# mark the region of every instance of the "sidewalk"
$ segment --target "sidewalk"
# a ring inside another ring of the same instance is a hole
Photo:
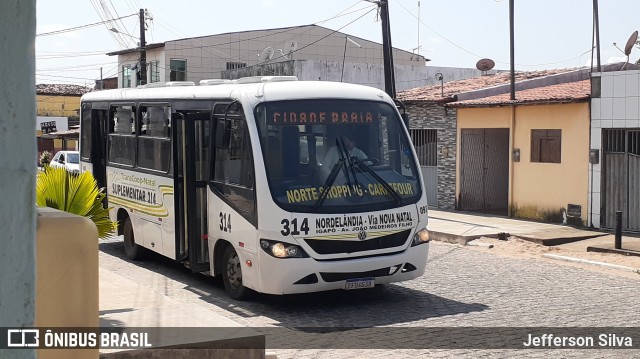
[[[265,357],[265,340],[264,336],[229,319],[198,305],[182,302],[146,288],[103,267],[99,268],[100,324],[102,328],[114,328],[128,332],[147,331],[154,349],[144,349],[126,350],[100,349],[100,359],[151,358],[206,358],[219,357],[256,359]]]
[[[430,237],[434,240],[466,245],[471,241],[483,237],[505,239],[511,236],[546,246],[559,246],[570,250],[585,251],[597,251],[630,255],[640,255],[640,238],[623,236],[622,241],[622,251],[614,249],[614,235],[599,231],[578,229],[570,226],[537,222],[464,212],[429,210],[429,217],[428,228],[430,232]]]
[[[483,237],[506,239],[506,237],[512,236],[548,246],[557,245],[606,235],[607,233],[578,229],[568,226],[514,219],[510,218],[465,212],[456,212],[429,210],[429,223],[428,228],[432,239],[453,243],[466,244],[470,241]]]

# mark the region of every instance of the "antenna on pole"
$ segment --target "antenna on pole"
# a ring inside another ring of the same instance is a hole
[[[625,68],[629,61],[629,57],[633,48],[633,47],[636,43],[638,39],[638,31],[636,30],[631,34],[626,43],[624,50],[624,52],[627,57],[627,59],[624,65],[622,66],[621,71]]]
[[[340,82],[344,81],[343,80],[344,70],[346,54],[347,45],[347,41],[351,43],[359,48],[363,47],[362,46],[352,39],[345,35],[345,43],[343,57],[342,65],[341,78]]]
[[[421,47],[420,42],[420,2],[419,0],[417,4],[418,6],[418,10],[417,35],[417,48],[416,48],[418,56],[419,56],[419,51]]]
[[[480,71],[482,76],[487,75],[488,71],[494,68],[495,64],[496,63],[492,60],[487,58],[486,58],[479,60],[476,64],[476,68]]]

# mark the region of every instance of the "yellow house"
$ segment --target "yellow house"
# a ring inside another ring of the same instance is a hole
[[[484,212],[545,221],[586,224],[588,209],[588,179],[590,135],[590,80],[583,80],[520,91],[516,93],[516,100],[510,100],[510,93],[477,99],[450,103],[445,106],[457,109],[456,199],[458,209]]]
[[[86,93],[92,91],[92,89],[84,86],[65,84],[36,84],[37,106],[37,116],[42,117],[67,117],[69,129],[79,124],[79,113],[81,96]],[[61,134],[43,134],[41,130],[37,128],[36,132],[38,151],[38,159],[43,151],[49,151],[52,155],[61,150],[73,150],[77,148],[77,135],[67,133]]]
[[[37,116],[66,117],[79,118],[80,100],[81,96],[92,89],[83,86],[64,84],[36,84],[37,104]]]

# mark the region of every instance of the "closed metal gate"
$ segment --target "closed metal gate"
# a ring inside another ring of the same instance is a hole
[[[460,192],[458,206],[460,210],[483,212],[504,215],[508,213],[509,149],[509,128],[502,129],[461,129],[461,135]]]
[[[640,130],[626,130],[620,129],[610,130],[604,129],[603,134],[603,175],[604,179],[602,191],[603,195],[603,216],[601,220],[602,228],[615,228],[615,211],[622,211],[623,217],[623,230],[630,232],[640,232]]]
[[[427,197],[428,205],[432,207],[437,207],[438,180],[437,157],[437,130],[433,129],[411,129],[410,132],[412,141],[418,157],[424,182],[424,187],[427,193]]]

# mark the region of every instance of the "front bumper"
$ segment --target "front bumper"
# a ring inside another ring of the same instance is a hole
[[[272,257],[261,250],[258,251],[258,259],[261,264],[248,271],[258,270],[258,273],[246,273],[248,278],[253,276],[255,280],[244,284],[262,293],[275,294],[287,294],[313,292],[340,289],[344,289],[346,280],[360,278],[374,278],[376,284],[383,284],[414,279],[424,274],[429,250],[429,242],[418,246],[408,248],[400,253],[352,259],[330,260],[321,261],[311,258],[298,258],[280,259]]]

